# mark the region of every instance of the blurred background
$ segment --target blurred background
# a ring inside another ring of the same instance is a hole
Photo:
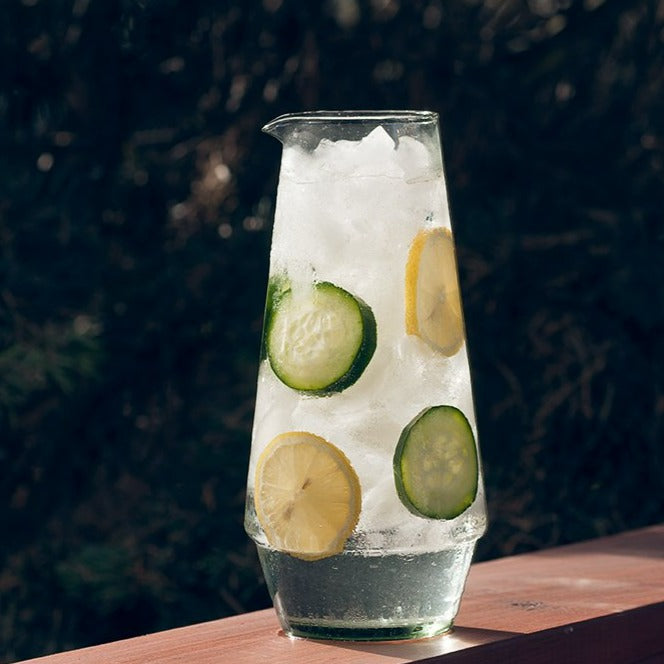
[[[3,0],[0,27],[0,169],[0,662],[6,662],[263,608],[269,603],[252,544],[242,529],[244,491],[280,146],[259,128],[280,113],[313,109],[429,109],[439,112],[459,261],[491,522],[476,560],[525,552],[661,522],[664,516],[664,0],[106,0]]]

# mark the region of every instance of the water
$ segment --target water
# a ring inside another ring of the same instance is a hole
[[[474,548],[474,541],[447,550],[404,555],[397,554],[375,555],[347,552],[318,561],[304,561],[259,545],[258,550],[277,612],[285,632],[291,635],[318,638],[352,640],[388,640],[431,637],[449,630],[456,615]]]

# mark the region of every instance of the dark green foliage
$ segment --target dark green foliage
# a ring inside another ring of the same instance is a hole
[[[252,546],[242,531],[243,504],[279,148],[259,127],[282,112],[329,108],[426,108],[440,112],[449,190],[455,226],[492,525],[478,552],[484,558],[569,542],[661,521],[664,515],[664,344],[664,94],[664,6],[661,0],[331,0],[319,3],[296,0],[121,0],[13,0],[4,4],[0,32],[3,72],[0,84],[0,459],[5,476],[0,485],[0,661],[8,661],[264,607],[268,601]]]

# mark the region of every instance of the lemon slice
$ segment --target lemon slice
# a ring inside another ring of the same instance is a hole
[[[358,521],[361,505],[361,490],[357,475],[346,456],[335,446],[318,436],[307,432],[288,432],[279,435],[270,442],[258,459],[255,477],[254,501],[258,520],[264,531],[270,546],[304,560],[316,560],[340,553]]]
[[[463,343],[465,336],[457,272],[454,243],[451,232],[446,227],[421,230],[414,239],[410,248],[406,266],[405,295],[406,333],[420,337],[430,346],[447,356],[452,356],[457,352]]]

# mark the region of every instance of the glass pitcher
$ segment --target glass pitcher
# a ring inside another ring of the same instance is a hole
[[[475,545],[486,529],[486,509],[461,302],[436,113],[419,111],[339,112],[285,114],[263,128],[284,144],[274,223],[248,481],[245,528],[256,544],[266,581],[284,632],[289,635],[352,640],[389,640],[428,637],[448,631],[457,612]]]

